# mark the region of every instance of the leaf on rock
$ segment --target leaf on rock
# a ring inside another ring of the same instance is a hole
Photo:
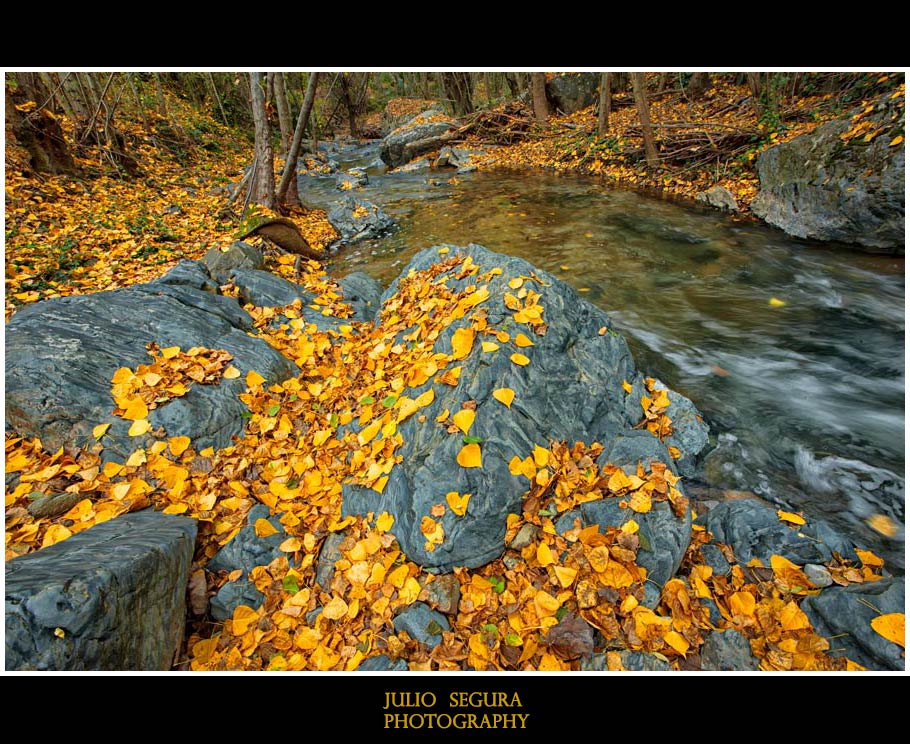
[[[453,334],[451,342],[452,346],[452,359],[463,359],[471,353],[475,338],[475,331],[471,328],[459,328]]]
[[[463,408],[451,417],[453,424],[465,434],[468,434],[469,430],[475,419],[475,411],[470,409],[465,409]]]
[[[787,522],[796,525],[802,525],[806,524],[805,519],[798,514],[781,510],[777,510],[777,514],[780,521]]]
[[[888,613],[876,617],[871,620],[871,626],[874,631],[886,639],[905,648],[905,617],[904,613]]]
[[[260,518],[256,520],[254,527],[254,532],[258,538],[264,538],[278,533],[278,530],[266,519]]]
[[[515,396],[514,390],[510,388],[499,388],[494,390],[492,394],[494,398],[500,402],[508,408],[510,408]]]
[[[458,454],[456,460],[459,465],[464,468],[469,468],[482,467],[482,458],[481,449],[479,445],[475,443],[464,445]]]

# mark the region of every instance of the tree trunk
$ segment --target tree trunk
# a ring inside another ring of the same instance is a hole
[[[153,73],[157,95],[158,109],[158,115],[162,118],[166,120],[169,118],[167,106],[161,86],[159,73]]]
[[[659,156],[651,126],[649,106],[647,98],[646,82],[644,73],[631,73],[633,94],[640,119],[647,163],[650,169],[658,168]]]
[[[458,117],[468,115],[474,111],[472,98],[473,94],[473,79],[470,72],[461,71],[457,72],[441,72],[441,78],[444,92],[447,98],[451,101],[454,114]]]
[[[694,72],[687,85],[686,92],[687,96],[692,99],[700,99],[710,89],[711,83],[708,72]]]
[[[612,105],[611,80],[611,72],[602,72],[600,82],[598,114],[598,138],[602,140],[609,128],[609,121]]]
[[[287,95],[285,81],[283,72],[268,73],[273,77],[273,83],[275,98],[279,121],[280,135],[280,140],[279,157],[286,158],[293,134],[291,127],[291,115]]]
[[[272,210],[276,207],[273,165],[273,153],[270,138],[270,131],[265,106],[264,92],[261,83],[262,75],[258,72],[249,72],[255,139],[253,173],[250,201],[259,204],[263,205]]]
[[[350,89],[350,82],[346,73],[341,72],[339,80],[341,86],[342,96],[348,114],[350,135],[354,138],[358,137],[355,108]]]
[[[757,121],[762,119],[762,104],[761,100],[763,91],[762,76],[762,72],[747,72],[747,79],[748,84],[752,97],[752,102]]]
[[[224,123],[227,127],[229,123],[223,107],[221,99],[212,73],[208,72],[208,79]]]
[[[550,113],[550,109],[546,94],[546,78],[545,73],[541,72],[531,73],[531,87],[533,107],[536,119],[541,123],[546,123]]]
[[[307,125],[313,106],[320,72],[311,72],[304,99],[296,125],[293,138],[287,156],[285,165],[277,195],[277,200],[279,204],[291,206],[300,206],[300,202],[297,187],[297,170],[296,166],[302,144],[304,131]]]

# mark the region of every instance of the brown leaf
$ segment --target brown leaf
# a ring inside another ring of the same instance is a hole
[[[206,578],[204,570],[200,569],[193,572],[189,579],[187,591],[189,608],[196,617],[204,616],[208,608],[208,595]]]
[[[549,630],[543,641],[556,655],[565,660],[576,659],[584,655],[592,655],[594,648],[594,637],[593,628],[579,616],[572,612],[568,612],[557,625]]]

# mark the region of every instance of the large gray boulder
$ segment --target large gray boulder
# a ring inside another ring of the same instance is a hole
[[[595,72],[578,72],[559,75],[548,81],[546,85],[546,95],[553,106],[559,111],[565,114],[573,113],[592,105],[597,99],[600,74]]]
[[[795,237],[857,244],[870,249],[904,253],[905,154],[903,145],[890,146],[895,135],[904,133],[904,108],[890,105],[892,101],[886,96],[868,118],[873,128],[883,131],[867,143],[864,136],[842,138],[853,126],[852,120],[838,120],[822,125],[812,132],[766,150],[756,160],[762,190],[750,207],[756,215]]]
[[[38,436],[50,450],[64,445],[77,447],[94,442],[91,428],[100,423],[112,423],[104,440],[106,457],[127,457],[135,448],[151,444],[150,435],[131,437],[127,433],[131,422],[112,414],[111,377],[119,367],[132,367],[151,362],[146,347],[152,341],[161,347],[178,346],[184,351],[195,346],[227,350],[233,357],[232,364],[243,373],[235,380],[222,379],[219,384],[191,384],[188,393],[151,410],[149,420],[154,430],[162,426],[167,436],[189,435],[197,449],[229,446],[232,437],[243,430],[245,406],[237,396],[245,390],[245,372],[255,370],[271,384],[295,375],[295,365],[266,343],[249,335],[253,328],[251,319],[234,298],[222,296],[203,263],[184,260],[162,277],[149,283],[112,291],[54,299],[28,305],[14,315],[6,326],[6,424],[24,436]]]
[[[170,669],[182,645],[186,610],[185,595],[196,535],[196,520],[147,510],[126,515],[92,527],[57,544],[7,562],[5,578],[5,628],[6,670],[162,671]]]
[[[496,254],[474,244],[464,247],[450,246],[449,257],[469,254],[482,273],[498,267],[502,272],[485,281],[491,298],[482,305],[489,327],[507,331],[513,339],[520,331],[533,338],[534,347],[518,349],[511,340],[493,353],[483,352],[478,338],[470,354],[456,363],[463,367],[457,386],[434,385],[434,402],[400,424],[402,462],[392,470],[383,494],[349,483],[343,489],[343,513],[390,512],[395,518],[395,534],[409,558],[434,572],[447,573],[457,566],[478,567],[502,553],[506,514],[520,512],[520,502],[528,481],[509,472],[509,460],[528,456],[536,445],[548,446],[551,441],[599,441],[610,447],[618,439],[633,436],[642,412],[627,413],[623,379],[637,384],[641,379],[625,341],[615,331],[607,314],[584,300],[568,285],[519,258]],[[476,417],[469,434],[481,437],[482,468],[462,468],[455,462],[464,440],[434,421],[444,408],[456,413],[465,401],[476,401]],[[502,301],[511,278],[537,276],[541,283],[525,280],[539,294],[547,333],[536,336],[527,324],[518,324]],[[441,519],[446,539],[432,551],[427,551],[419,522],[450,491],[473,494],[466,515],[459,518],[448,509]],[[469,316],[452,322],[434,343],[435,352],[450,353],[454,331],[471,326]],[[401,275],[423,270],[440,261],[437,246],[417,254]],[[651,436],[641,440],[640,457],[650,457],[654,446],[662,448],[665,462],[672,462],[665,446]],[[491,396],[500,386],[514,389],[516,396],[509,409]],[[446,284],[455,291],[479,282],[475,275],[457,279],[449,273]],[[514,365],[509,355],[520,350],[531,360],[527,366]],[[693,417],[684,425],[705,430],[707,425]],[[680,442],[707,442],[703,436],[681,437]],[[397,281],[384,293],[384,302],[398,291]],[[432,381],[407,393],[414,398],[430,386]]]
[[[380,147],[380,158],[390,168],[396,168],[423,154],[440,148],[446,142],[445,135],[457,126],[456,122],[445,117],[435,109],[422,113],[386,136],[382,141]]]

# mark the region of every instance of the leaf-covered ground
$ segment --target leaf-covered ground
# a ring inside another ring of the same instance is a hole
[[[736,84],[727,76],[714,76],[713,85],[702,98],[695,99],[679,91],[655,96],[658,75],[648,75],[651,85],[650,115],[662,161],[658,170],[649,170],[644,162],[640,122],[635,105],[622,105],[611,111],[609,131],[598,139],[596,105],[566,116],[554,116],[541,128],[511,146],[491,149],[487,156],[475,158],[474,163],[481,168],[542,168],[599,175],[609,182],[691,198],[717,184],[731,191],[741,210],[747,210],[760,188],[754,162],[760,151],[808,132],[851,109],[868,105],[874,95],[893,87],[895,97],[903,102],[905,89],[901,73],[881,74],[868,99],[842,104],[833,94],[810,95],[785,102],[775,116],[759,118],[747,84]],[[856,116],[848,138],[860,137],[867,141],[884,134],[871,126],[865,116],[873,112],[871,108]]]
[[[147,506],[199,519],[199,535],[189,594],[197,611],[229,576],[204,571],[207,561],[244,526],[249,509],[260,502],[282,517],[282,557],[253,571],[251,579],[267,598],[261,608],[239,607],[223,625],[191,616],[184,668],[195,670],[351,670],[379,652],[406,661],[413,670],[576,670],[601,631],[608,669],[621,669],[623,648],[653,654],[677,669],[697,668],[699,648],[712,628],[742,631],[765,670],[857,668],[854,663],[830,653],[837,642],[815,634],[799,604],[814,588],[800,569],[777,555],[768,566],[733,567],[728,576],[716,575],[696,550],[710,536],[695,526],[683,568],[664,588],[654,611],[642,605],[648,575],[635,561],[641,544],[635,520],[602,531],[589,527],[558,535],[552,520],[579,503],[599,498],[620,498],[641,514],[665,499],[679,515],[692,508],[671,472],[656,466],[629,476],[613,466],[595,467],[601,444],[544,442],[508,463],[513,476],[528,481],[522,510],[507,519],[504,556],[479,569],[455,571],[460,598],[433,649],[394,629],[392,618],[414,602],[452,595],[452,579],[430,575],[403,555],[395,539],[396,525],[389,514],[340,518],[341,486],[348,480],[381,491],[400,456],[400,422],[414,416],[422,426],[440,426],[466,442],[457,459],[461,467],[483,466],[483,445],[469,440],[475,414],[471,404],[429,421],[421,412],[439,386],[453,385],[470,350],[509,354],[513,364],[526,364],[548,312],[528,277],[511,277],[514,294],[491,298],[478,267],[442,252],[435,268],[406,278],[375,324],[353,324],[325,333],[304,322],[299,307],[248,308],[261,337],[296,363],[299,375],[270,387],[255,370],[238,370],[224,350],[160,348],[150,339],[148,364],[116,370],[111,381],[111,410],[131,422],[136,436],[148,432],[148,409],[200,385],[244,375],[249,418],[243,436],[226,450],[197,450],[187,437],[166,436],[122,462],[101,462],[106,426],[95,427],[96,447],[75,455],[45,451],[39,441],[6,435],[6,559],[40,549],[118,515]],[[226,203],[225,186],[238,179],[249,149],[230,150],[219,137],[223,150],[211,158],[201,151],[186,169],[151,146],[143,152],[141,181],[122,181],[84,161],[85,177],[28,179],[7,167],[7,311],[42,298],[115,288],[158,276],[180,258],[199,258],[209,247],[230,243],[234,224],[218,218]],[[314,305],[342,318],[350,315],[337,284],[314,262],[304,263],[302,277],[293,256],[271,256],[271,270],[304,284],[317,298]],[[429,548],[447,539],[437,519],[449,509],[458,517],[470,511],[472,495],[452,492],[420,522]],[[875,555],[861,551],[862,566],[835,560],[828,568],[837,584],[877,580],[882,563]],[[642,426],[660,438],[669,432],[665,394],[653,389],[642,401]],[[316,558],[329,534],[344,533],[331,584],[322,589],[315,581]],[[503,301],[527,333],[512,335],[486,325],[484,306]],[[454,335],[451,351],[435,352],[432,342],[453,319],[470,317],[472,327]],[[64,499],[52,516],[37,516],[28,508],[49,495]],[[317,214],[305,232],[312,245],[324,245],[325,218]],[[476,276],[474,290],[457,293],[447,286],[449,276]],[[882,617],[876,629],[898,641],[901,618]],[[494,394],[507,416],[516,393],[503,388]],[[419,397],[407,391],[432,379],[434,387]],[[276,529],[264,519],[253,526],[262,537]],[[801,517],[782,513],[781,518],[798,530]],[[357,425],[339,438],[339,427]],[[713,623],[708,602],[718,610]]]

